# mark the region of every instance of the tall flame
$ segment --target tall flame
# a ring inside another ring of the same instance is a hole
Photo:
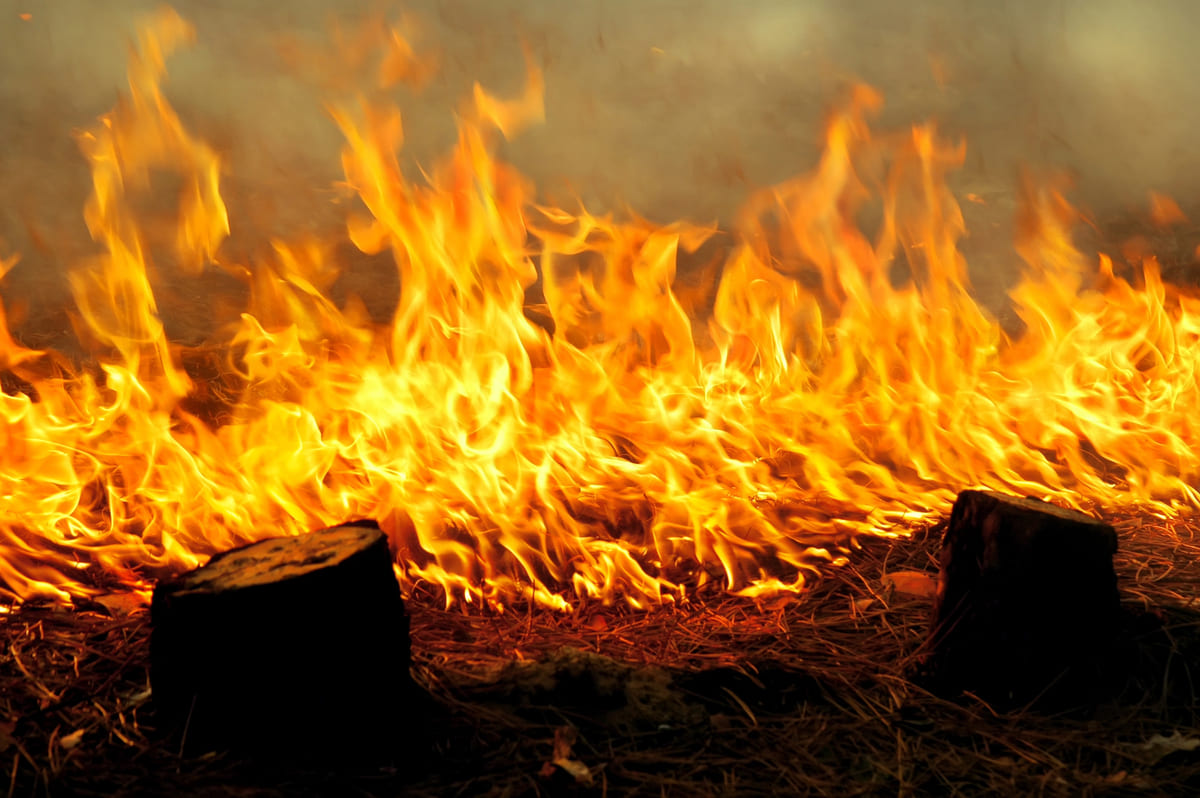
[[[1135,287],[1103,257],[1097,269],[1070,241],[1077,214],[1055,187],[1026,185],[1018,246],[1026,271],[1011,295],[1025,331],[1012,339],[972,297],[959,242],[964,218],[945,178],[965,154],[928,125],[874,140],[867,123],[882,97],[862,86],[828,123],[825,152],[814,171],[751,196],[731,233],[684,222],[667,225],[539,205],[530,182],[495,156],[496,140],[542,119],[542,74],[531,57],[524,92],[506,101],[477,85],[450,154],[416,181],[401,168],[402,119],[395,107],[364,101],[330,109],[344,136],[342,168],[362,207],[348,221],[348,239],[366,253],[390,253],[400,279],[399,299],[387,324],[376,324],[357,301],[337,305],[325,292],[339,269],[329,241],[275,242],[273,255],[245,270],[251,303],[220,339],[190,351],[167,339],[154,291],[157,231],[136,210],[154,169],[176,172],[182,187],[170,258],[191,271],[218,263],[230,223],[218,189],[221,162],[213,149],[187,132],[162,91],[166,56],[193,37],[188,23],[164,11],[143,31],[129,62],[130,93],[79,140],[94,177],[85,218],[101,253],[71,272],[80,340],[92,350],[94,367],[76,367],[63,355],[24,348],[8,331],[0,335],[0,368],[15,378],[0,396],[0,581],[14,597],[69,600],[112,580],[133,588],[238,542],[364,517],[377,518],[392,539],[405,584],[429,580],[454,600],[502,605],[519,599],[561,609],[588,598],[644,606],[675,600],[710,579],[745,595],[801,590],[819,566],[851,557],[856,536],[904,534],[908,524],[944,511],[960,488],[989,487],[1048,497],[1073,506],[1141,504],[1166,514],[1197,506],[1200,301],[1164,283],[1152,259]],[[678,261],[712,242],[725,245],[715,292],[700,302],[677,286]],[[400,32],[370,38],[385,45],[379,85],[425,81],[430,71]],[[873,210],[882,220],[870,231],[859,221]]]

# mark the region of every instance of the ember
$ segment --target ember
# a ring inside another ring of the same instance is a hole
[[[1152,258],[1129,280],[1102,257],[1098,270],[1070,242],[1077,213],[1054,186],[1026,185],[1018,246],[1027,271],[1011,295],[1024,330],[1011,337],[971,295],[959,243],[964,217],[944,180],[966,152],[929,125],[876,139],[867,121],[883,100],[862,86],[828,122],[825,153],[813,172],[752,195],[732,231],[678,221],[667,225],[540,205],[532,185],[495,155],[497,142],[542,118],[542,73],[531,55],[524,93],[504,100],[477,85],[448,156],[415,180],[400,167],[403,125],[398,109],[381,103],[337,104],[330,111],[344,136],[345,189],[358,197],[346,234],[362,252],[390,254],[402,287],[391,319],[377,323],[356,300],[336,303],[326,291],[341,268],[330,242],[280,241],[261,263],[232,262],[221,249],[232,224],[220,195],[221,156],[186,128],[164,93],[165,58],[193,36],[188,22],[166,10],[145,27],[129,60],[129,93],[79,140],[94,180],[84,217],[100,252],[71,272],[79,339],[94,366],[24,345],[9,332],[0,340],[3,513],[0,517],[0,581],[16,598],[83,599],[105,580],[145,591],[153,577],[189,568],[239,542],[327,527],[353,517],[375,517],[393,542],[403,585],[432,582],[452,601],[506,606],[520,599],[560,610],[590,599],[642,607],[673,601],[711,580],[746,597],[801,591],[818,566],[845,562],[862,536],[897,536],[947,510],[957,490],[973,487],[1035,495],[1072,508],[1142,506],[1167,517],[1197,504],[1200,301],[1163,282]],[[184,270],[222,269],[246,282],[251,302],[215,339],[191,348],[168,339],[156,293],[155,268],[167,261]],[[380,84],[424,83],[431,68],[397,29],[362,38],[378,51]],[[717,245],[724,250],[714,292],[698,298],[675,284],[678,258]],[[177,218],[166,231],[139,208],[153,173],[174,172],[181,186]],[[878,226],[862,225],[868,206],[881,211]]]

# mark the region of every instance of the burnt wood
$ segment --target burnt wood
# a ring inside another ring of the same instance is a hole
[[[293,537],[264,540],[214,556],[208,564],[155,587],[151,609],[151,688],[159,722],[183,737],[181,743],[190,752],[229,748],[296,756],[363,754],[374,756],[396,743],[395,730],[410,722],[402,714],[411,691],[408,622],[384,533],[369,524],[348,524]]]
[[[1119,597],[1112,559],[1118,544],[1112,527],[1090,516],[1038,500],[969,489],[957,496],[943,541],[938,586],[924,664],[925,672],[941,690],[967,690],[991,701],[1009,705],[1045,701],[1055,703],[1087,701],[1096,688],[1119,621]]]

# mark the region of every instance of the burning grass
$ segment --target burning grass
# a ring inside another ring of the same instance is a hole
[[[586,604],[570,615],[533,608],[506,611],[444,609],[436,590],[410,597],[416,680],[433,700],[405,719],[424,743],[384,767],[275,769],[220,753],[185,758],[156,735],[147,704],[147,622],[145,614],[95,606],[74,611],[26,606],[4,617],[1,684],[4,749],[12,795],[222,794],[289,795],[354,791],[359,794],[586,794],[695,795],[987,793],[1060,795],[1188,792],[1200,784],[1195,663],[1200,662],[1200,614],[1193,602],[1200,575],[1200,524],[1124,511],[1111,518],[1121,536],[1117,567],[1136,656],[1118,691],[1094,705],[1051,714],[1031,708],[1002,713],[968,696],[956,702],[933,696],[910,677],[928,625],[929,598],[895,591],[921,582],[889,579],[885,574],[936,573],[937,528],[919,528],[910,540],[868,542],[846,567],[828,569],[804,598],[756,601],[711,589],[685,604],[646,611]]]
[[[1144,256],[1129,273],[1079,251],[1071,236],[1081,217],[1056,183],[1024,185],[1016,251],[1025,271],[1009,296],[1023,329],[1010,335],[973,296],[959,242],[967,230],[947,176],[964,160],[965,143],[946,141],[931,123],[883,135],[870,129],[883,97],[859,85],[826,124],[825,150],[809,173],[753,193],[729,228],[545,206],[527,179],[498,157],[501,141],[543,117],[544,74],[530,53],[525,88],[508,100],[477,86],[457,116],[457,136],[443,159],[414,170],[401,155],[405,129],[396,94],[401,84],[424,85],[430,72],[401,30],[373,21],[360,37],[335,37],[373,84],[351,97],[330,97],[329,114],[344,138],[339,195],[348,208],[345,232],[331,240],[277,240],[256,255],[234,256],[222,247],[235,224],[220,194],[222,154],[190,132],[167,98],[166,59],[194,33],[179,15],[164,9],[144,26],[129,58],[129,90],[78,139],[94,186],[83,214],[96,250],[69,270],[78,363],[61,352],[30,349],[17,329],[0,335],[0,596],[70,602],[94,594],[106,580],[138,589],[250,538],[302,532],[359,517],[376,519],[389,536],[405,585],[437,584],[448,600],[502,607],[531,601],[565,612],[600,600],[646,609],[682,600],[711,581],[747,598],[802,593],[812,575],[854,556],[864,538],[893,536],[946,510],[958,489],[983,487],[1051,498],[1067,505],[1141,506],[1167,516],[1195,509],[1200,475],[1200,297],[1163,281],[1157,260]],[[201,274],[225,274],[243,290],[245,306],[222,302],[209,340],[186,347],[166,330],[171,282]],[[359,282],[399,285],[390,310],[375,318],[360,297],[333,297],[349,245],[376,259]],[[680,263],[716,242],[713,266],[688,291]],[[1160,200],[1155,214],[1167,225],[1183,216]],[[1,252],[0,274],[23,265]]]

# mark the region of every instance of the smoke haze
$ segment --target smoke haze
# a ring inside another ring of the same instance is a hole
[[[518,90],[524,70],[520,43],[525,40],[546,69],[546,123],[507,145],[505,152],[550,197],[601,208],[626,203],[655,219],[682,217],[728,221],[747,191],[809,169],[819,152],[822,116],[856,78],[880,87],[888,101],[879,128],[937,119],[945,135],[968,140],[968,158],[954,185],[986,201],[964,206],[973,238],[965,245],[982,295],[996,297],[1016,266],[1009,242],[1018,165],[1026,163],[1077,175],[1074,199],[1101,215],[1144,206],[1149,189],[1172,194],[1187,208],[1196,195],[1200,156],[1193,144],[1200,87],[1193,78],[1200,55],[1193,41],[1200,5],[1189,1],[1051,0],[1020,2],[949,2],[829,1],[603,0],[587,3],[469,0],[410,2],[402,6],[269,0],[177,0],[174,7],[197,26],[197,43],[170,61],[167,92],[189,126],[216,144],[229,165],[224,184],[237,241],[337,226],[345,210],[334,203],[340,138],[322,108],[322,93],[296,76],[278,53],[285,38],[319,40],[333,15],[349,21],[371,10],[412,13],[418,47],[437,51],[441,70],[423,94],[403,98],[408,152],[426,162],[453,142],[453,113],[475,79],[499,93]],[[0,0],[0,239],[24,256],[5,289],[52,303],[65,266],[89,248],[80,212],[90,184],[71,134],[111,107],[124,82],[126,45],[138,21],[158,4],[146,1]]]

